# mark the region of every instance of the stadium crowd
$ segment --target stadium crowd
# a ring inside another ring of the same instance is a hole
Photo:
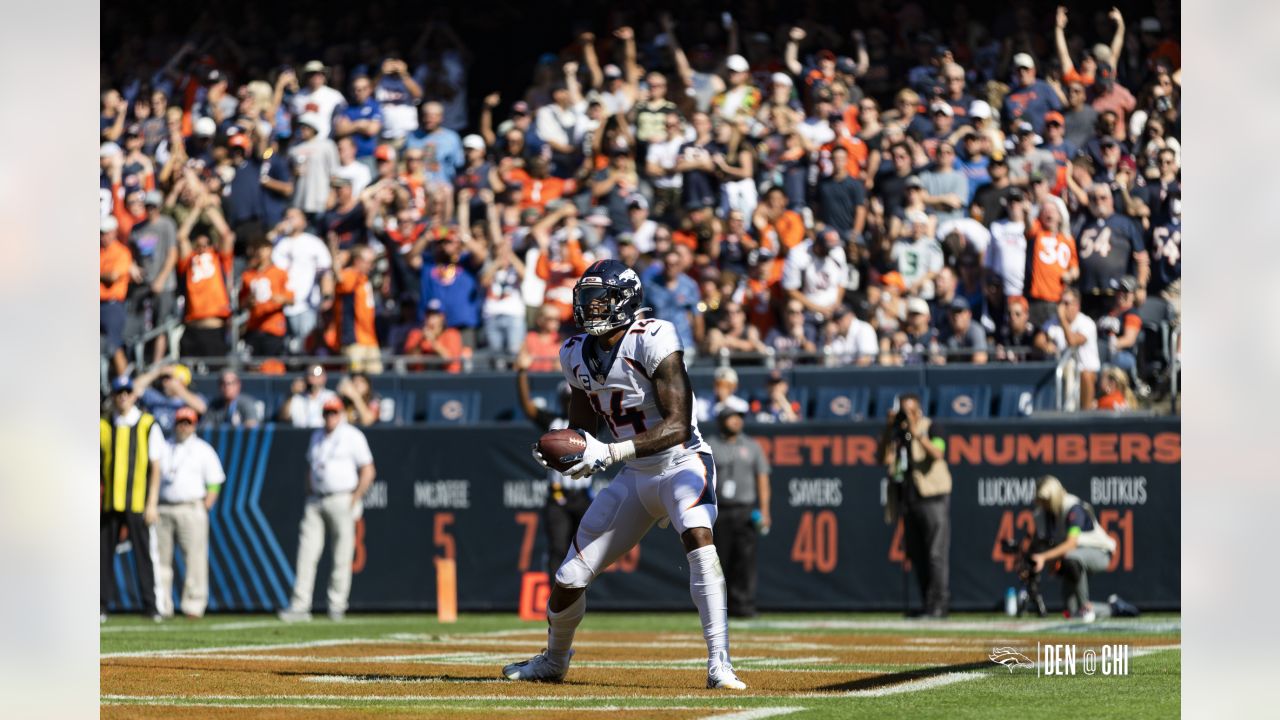
[[[135,340],[152,330],[180,322],[182,358],[240,355],[265,372],[282,370],[289,356],[341,355],[357,373],[382,373],[387,355],[415,355],[411,367],[458,373],[467,357],[552,371],[559,339],[572,330],[572,284],[595,259],[618,258],[640,273],[653,315],[675,323],[691,358],[727,354],[735,362],[909,365],[1008,362],[1078,353],[1083,407],[1133,407],[1144,318],[1178,324],[1180,309],[1180,63],[1178,7],[1162,0],[1132,18],[1115,8],[1084,12],[1014,1],[977,20],[964,3],[933,14],[915,2],[861,3],[839,24],[812,13],[785,23],[770,3],[746,3],[735,15],[700,7],[642,17],[574,18],[535,61],[509,61],[519,93],[478,86],[470,69],[484,38],[468,39],[445,20],[407,18],[417,40],[361,34],[359,27],[386,27],[379,2],[328,29],[312,17],[291,17],[288,32],[275,34],[252,4],[244,7],[233,32],[199,33],[221,25],[205,16],[188,34],[161,23],[105,48],[101,101],[101,325],[103,353],[113,377],[173,355],[160,332],[137,357]]]

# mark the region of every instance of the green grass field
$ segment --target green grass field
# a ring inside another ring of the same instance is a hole
[[[231,711],[238,717],[457,717],[599,716],[602,709],[629,717],[724,718],[983,717],[1035,717],[1066,711],[1073,717],[1165,718],[1178,715],[1180,702],[1180,617],[1169,614],[1083,625],[1057,620],[1016,621],[996,615],[960,615],[943,622],[911,622],[890,614],[766,614],[755,620],[730,623],[735,663],[750,688],[742,693],[703,690],[705,656],[696,615],[690,614],[589,613],[578,635],[579,651],[564,685],[496,681],[503,660],[523,659],[539,650],[544,627],[503,614],[470,614],[447,626],[426,615],[359,615],[338,624],[322,618],[306,624],[285,625],[268,616],[216,616],[197,621],[175,620],[158,625],[135,618],[112,618],[101,631],[103,717],[210,717]],[[1037,642],[1073,643],[1084,649],[1110,643],[1131,643],[1132,653],[1127,677],[1086,676],[1038,677],[1036,667],[1005,668],[988,660],[991,647],[1012,646],[1032,657]]]

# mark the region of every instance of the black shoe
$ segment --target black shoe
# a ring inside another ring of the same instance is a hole
[[[1118,617],[1136,617],[1140,616],[1140,612],[1137,607],[1121,598],[1116,594],[1112,594],[1109,598],[1109,603],[1111,607],[1113,616]]]

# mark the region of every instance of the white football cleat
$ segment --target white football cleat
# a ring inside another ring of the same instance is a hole
[[[743,690],[747,689],[747,685],[737,677],[735,672],[731,665],[723,664],[716,666],[709,670],[707,681],[707,688],[712,689],[720,689]]]
[[[518,680],[548,682],[561,682],[567,673],[569,664],[568,659],[562,664],[557,663],[551,659],[545,647],[539,654],[528,660],[510,664],[504,667],[502,673],[505,678],[512,680]],[[567,658],[571,659],[575,651],[571,649]]]

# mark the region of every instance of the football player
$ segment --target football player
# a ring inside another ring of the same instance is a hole
[[[569,422],[587,443],[584,452],[566,474],[579,478],[599,473],[620,462],[625,466],[592,502],[557,573],[547,606],[548,648],[531,659],[505,666],[503,676],[512,680],[561,681],[568,670],[575,631],[585,615],[585,589],[598,574],[637,544],[656,521],[670,522],[680,536],[690,564],[690,593],[699,612],[708,651],[707,688],[746,689],[730,663],[725,580],[711,535],[717,514],[714,465],[710,448],[703,441],[692,413],[693,395],[683,361],[683,349],[673,324],[659,319],[641,319],[643,294],[638,274],[616,260],[600,260],[589,267],[573,288],[573,317],[584,333],[567,339],[560,351],[561,366],[571,389]],[[595,437],[603,420],[617,442],[605,443]],[[535,443],[534,458],[546,465]]]

